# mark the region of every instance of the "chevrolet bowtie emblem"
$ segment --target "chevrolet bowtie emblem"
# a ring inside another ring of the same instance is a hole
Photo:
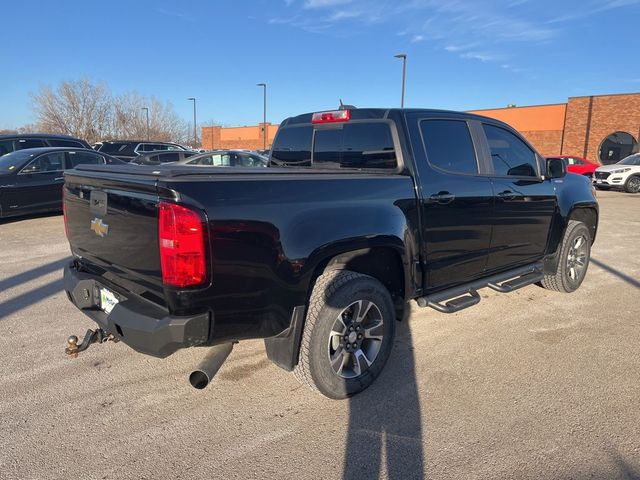
[[[105,237],[108,233],[109,228],[108,224],[103,223],[102,219],[101,219],[97,217],[91,221],[91,224],[90,229],[94,232],[100,237]]]

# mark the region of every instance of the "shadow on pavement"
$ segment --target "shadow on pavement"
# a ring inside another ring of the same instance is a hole
[[[0,280],[0,292],[30,281],[58,270],[61,270],[69,259],[66,258],[57,260],[20,273],[2,280]]]
[[[28,214],[9,217],[0,219],[0,225],[20,222],[20,221],[38,218],[43,218],[55,216],[62,216],[62,210],[58,211],[54,211],[35,214]]]
[[[16,296],[0,304],[0,320],[18,311],[26,308],[46,298],[54,295],[63,291],[63,281],[61,278]]]
[[[640,280],[634,278],[606,264],[592,257],[590,260],[594,265],[596,265],[627,283],[635,287],[640,289]]]
[[[388,362],[381,375],[371,387],[349,400],[350,409],[347,442],[344,460],[344,479],[380,478],[385,471],[383,461],[386,466],[387,477],[391,479],[424,478],[423,444],[420,406],[416,379],[412,340],[409,322],[405,313],[405,320],[396,324],[396,341]],[[410,311],[408,304],[404,312]]]

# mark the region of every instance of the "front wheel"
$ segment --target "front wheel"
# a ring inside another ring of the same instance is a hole
[[[625,191],[628,193],[636,193],[640,192],[640,176],[630,176],[625,183]]]
[[[326,272],[317,279],[310,300],[300,349],[299,360],[294,372],[300,382],[330,398],[337,399],[347,398],[364,390],[374,381],[385,365],[392,347],[395,330],[395,313],[393,301],[387,289],[377,280],[369,276],[345,270]]]
[[[570,219],[561,244],[559,247],[559,254],[557,270],[554,275],[545,275],[541,283],[544,288],[561,292],[568,293],[575,291],[581,284],[585,277],[590,259],[591,239],[589,229],[584,223]]]

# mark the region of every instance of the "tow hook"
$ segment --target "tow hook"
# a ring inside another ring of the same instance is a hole
[[[93,330],[89,329],[85,334],[82,342],[78,345],[78,337],[74,335],[70,336],[67,340],[67,345],[65,348],[65,353],[73,358],[77,358],[79,353],[89,348],[90,345],[94,343],[105,343],[109,341],[117,342],[120,340],[112,334],[100,328]]]

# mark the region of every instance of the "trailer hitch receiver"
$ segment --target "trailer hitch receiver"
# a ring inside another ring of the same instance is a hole
[[[70,336],[67,340],[67,344],[65,348],[65,354],[66,354],[73,358],[77,358],[79,353],[89,348],[90,345],[94,343],[105,343],[109,341],[117,342],[120,340],[112,334],[100,328],[93,330],[89,329],[85,334],[82,342],[78,345],[78,337],[74,335]]]

